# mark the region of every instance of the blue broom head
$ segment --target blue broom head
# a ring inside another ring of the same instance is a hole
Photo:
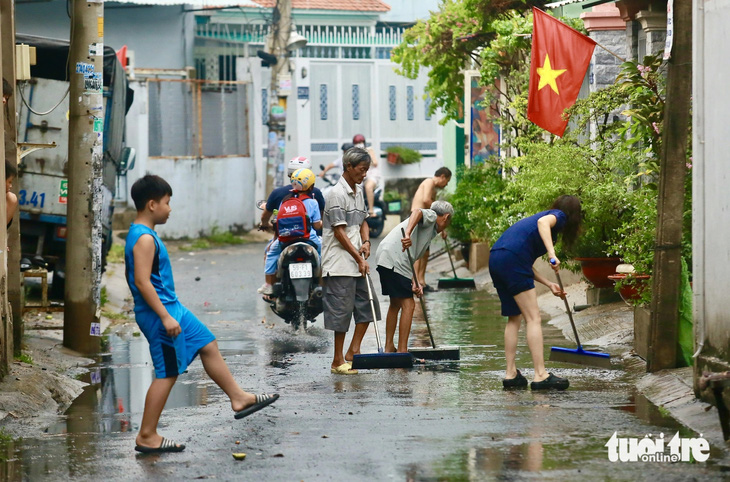
[[[374,353],[372,354],[358,354],[353,356],[352,369],[370,369],[393,368],[413,368],[413,356],[409,353]]]

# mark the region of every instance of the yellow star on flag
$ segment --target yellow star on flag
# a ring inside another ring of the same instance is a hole
[[[537,72],[540,77],[539,81],[538,90],[540,90],[546,86],[549,85],[555,93],[559,95],[556,79],[567,71],[567,69],[556,70],[552,69],[549,57],[546,53],[543,67],[537,67]]]

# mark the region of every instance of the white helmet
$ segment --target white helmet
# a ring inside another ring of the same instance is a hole
[[[291,177],[295,170],[302,169],[311,169],[312,165],[311,161],[307,158],[303,156],[299,156],[290,160],[288,164],[288,176]]]

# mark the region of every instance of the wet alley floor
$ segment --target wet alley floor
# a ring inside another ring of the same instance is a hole
[[[623,437],[695,435],[680,427],[633,390],[636,375],[623,371],[618,360],[613,370],[581,368],[551,363],[548,368],[572,381],[566,392],[502,391],[504,326],[497,299],[483,292],[439,292],[427,295],[428,310],[436,343],[461,345],[461,362],[420,365],[411,370],[371,370],[352,376],[331,375],[332,334],[322,329],[321,318],[306,332],[293,332],[267,308],[254,291],[263,278],[249,267],[261,265],[263,245],[249,244],[240,247],[172,255],[178,297],[217,335],[222,353],[239,383],[248,391],[281,393],[281,400],[253,416],[236,421],[222,391],[206,377],[199,359],[179,378],[161,420],[160,433],[188,446],[182,454],[138,455],[133,449],[147,387],[154,376],[145,341],[126,327],[108,336],[104,353],[85,380],[91,383],[68,411],[43,433],[0,443],[4,474],[9,480],[139,480],[143,479],[292,480],[469,480],[558,479],[633,480],[649,478],[663,480],[725,480],[729,475],[715,450],[706,463],[609,462],[605,445],[614,432]],[[546,355],[552,345],[570,346],[557,329],[544,325]],[[415,319],[410,345],[427,346],[428,338],[422,318]],[[517,365],[529,379],[531,359],[522,335]],[[376,351],[372,328],[365,340],[364,351]],[[234,451],[248,454],[244,461],[233,460]]]

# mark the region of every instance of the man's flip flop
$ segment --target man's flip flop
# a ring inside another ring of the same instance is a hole
[[[235,413],[234,418],[239,419],[243,418],[258,411],[276,401],[280,396],[277,394],[270,395],[264,394],[258,395],[258,394],[254,396],[256,400],[254,404],[240,411]]]
[[[185,445],[179,443],[179,445],[172,441],[163,437],[162,441],[160,446],[155,448],[139,445],[135,445],[135,450],[141,453],[148,454],[155,453],[176,452],[180,452],[185,449]]]
[[[350,362],[347,362],[335,368],[331,368],[331,373],[334,374],[351,375],[356,374],[359,372],[357,370],[353,369],[352,370],[352,366]]]

